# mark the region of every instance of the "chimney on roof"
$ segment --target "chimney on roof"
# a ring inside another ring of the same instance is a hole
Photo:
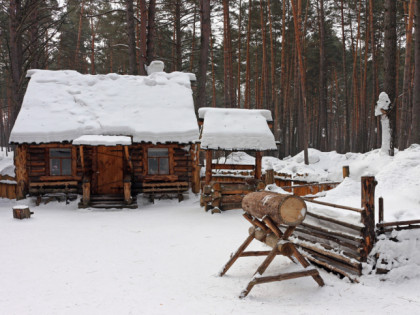
[[[149,66],[146,67],[147,74],[150,75],[153,73],[158,72],[163,72],[164,70],[164,63],[163,61],[155,60],[156,61],[152,61]]]

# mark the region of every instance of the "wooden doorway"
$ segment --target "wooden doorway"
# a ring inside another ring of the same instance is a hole
[[[122,146],[115,146],[111,147],[101,146],[97,146],[97,194],[123,194],[123,151]]]

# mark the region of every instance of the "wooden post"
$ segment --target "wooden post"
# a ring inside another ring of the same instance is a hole
[[[378,220],[380,224],[381,223],[384,221],[384,201],[382,197],[380,197],[379,200],[379,216]]]
[[[349,166],[343,166],[343,178],[349,177],[350,175],[350,173]]]
[[[268,185],[273,184],[275,183],[274,176],[274,170],[272,169],[268,169],[267,171],[266,169],[265,180],[265,184]]]
[[[131,190],[131,175],[126,175],[124,178],[124,188],[123,186],[124,192],[124,200],[127,205],[131,204],[132,203]]]
[[[200,191],[200,170],[201,168],[199,164],[199,160],[200,144],[192,144],[191,147],[190,153],[192,161],[192,175],[191,184],[192,192],[195,193],[199,193]]]
[[[361,196],[361,205],[363,209],[362,216],[362,222],[364,226],[363,232],[364,244],[364,252],[362,256],[362,261],[366,261],[368,255],[373,247],[375,240],[375,215],[374,211],[375,195],[375,187],[377,183],[374,176],[365,176],[361,178]]]
[[[26,193],[27,195],[29,185],[29,181],[27,169],[27,165],[28,145],[26,144],[21,144],[16,147],[15,155],[14,157],[16,180],[17,184],[16,191],[16,199],[18,200],[26,198]]]
[[[79,148],[79,152],[81,161],[82,172],[85,176],[85,168],[84,153],[84,148],[82,144]]]
[[[82,187],[83,193],[82,202],[84,206],[89,206],[90,203],[91,189],[90,177],[86,176],[83,179]]]
[[[208,185],[209,185],[212,178],[212,150],[208,149],[206,152],[206,163],[205,180],[205,184]]]
[[[262,169],[261,171],[262,165],[261,166],[262,159],[262,155],[261,151],[256,151],[256,155],[255,160],[256,158],[255,167],[255,172],[254,174],[256,179],[261,179]]]

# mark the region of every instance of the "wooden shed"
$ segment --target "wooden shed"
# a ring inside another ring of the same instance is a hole
[[[262,155],[264,151],[277,150],[274,136],[270,129],[272,122],[271,112],[267,110],[260,110],[213,108],[199,108],[199,123],[201,127],[201,149],[206,152],[205,177],[201,202],[207,209],[216,209],[224,210],[240,208],[242,199],[245,194],[263,188],[262,178]],[[246,151],[255,155],[255,162],[251,164],[235,163],[214,163],[215,151],[226,151],[230,152],[241,151]],[[254,180],[245,179],[234,175],[248,170],[253,175]],[[216,170],[226,170],[231,172],[230,176],[222,177],[213,177]]]
[[[15,162],[18,199],[25,198],[27,194],[40,196],[47,193],[78,193],[83,195],[79,207],[136,207],[134,195],[143,192],[152,199],[156,196],[173,194],[179,197],[192,186],[193,174],[199,171],[195,164],[198,129],[194,108],[190,81],[195,79],[195,75],[177,72],[172,73],[156,72],[146,76],[124,76],[115,74],[101,75],[83,75],[74,71],[31,70],[27,73],[30,79],[22,107],[10,137],[10,142],[16,145]]]

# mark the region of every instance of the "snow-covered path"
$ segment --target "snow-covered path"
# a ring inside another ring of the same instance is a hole
[[[310,278],[305,278],[256,286],[245,300],[238,298],[263,258],[242,258],[231,268],[225,277],[221,278],[216,275],[231,254],[242,242],[247,235],[248,223],[241,218],[241,211],[230,211],[217,216],[203,212],[196,197],[192,196],[189,200],[179,203],[175,201],[158,201],[155,205],[145,204],[134,210],[105,211],[77,209],[76,201],[67,206],[56,202],[32,208],[35,213],[30,220],[13,220],[11,208],[17,202],[0,199],[0,246],[1,250],[0,287],[0,314],[279,314],[347,314],[365,312],[376,314],[391,314],[403,310],[404,314],[420,314],[420,277],[408,280],[394,281],[380,281],[378,276],[363,276],[360,284],[353,284],[322,271],[326,286],[321,288]],[[274,274],[298,268],[285,258],[278,256],[266,274]],[[260,244],[253,244],[253,248],[262,248]]]

